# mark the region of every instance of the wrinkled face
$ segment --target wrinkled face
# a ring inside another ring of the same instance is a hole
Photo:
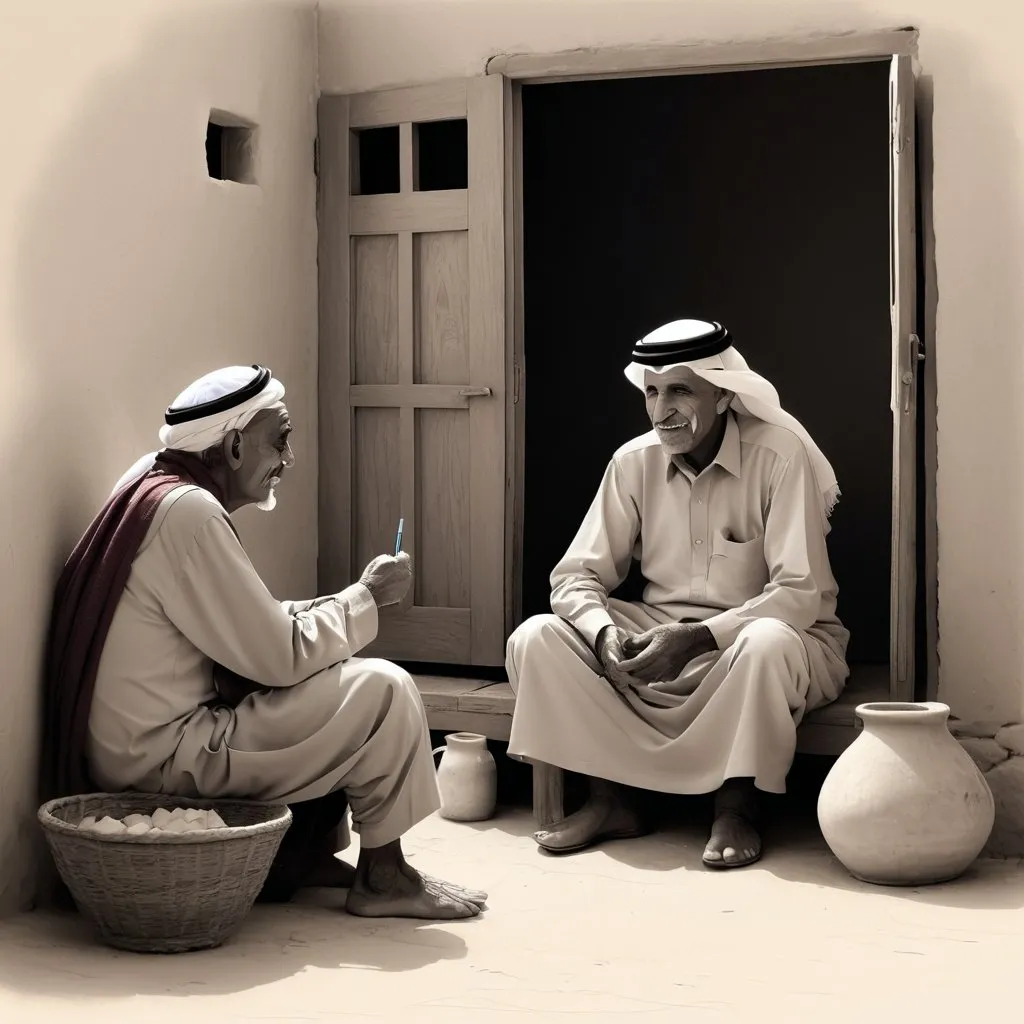
[[[243,431],[237,432],[225,439],[227,461],[231,470],[232,488],[237,505],[256,504],[262,509],[269,511],[276,505],[275,489],[285,471],[295,463],[289,439],[292,429],[288,411],[283,403],[278,403],[258,413]]]
[[[671,455],[686,455],[700,449],[714,432],[720,417],[728,407],[731,394],[709,383],[687,367],[674,367],[662,373],[655,373],[649,370],[645,374],[645,389],[647,412],[663,447]]]

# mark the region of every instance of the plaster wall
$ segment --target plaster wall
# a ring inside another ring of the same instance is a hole
[[[272,516],[242,512],[238,526],[258,568],[276,595],[298,597],[314,592],[316,572],[316,234],[313,162],[316,86],[316,12],[312,2],[255,0],[53,0],[48,3],[3,4],[0,20],[0,373],[5,388],[0,420],[6,482],[0,490],[0,624],[4,701],[0,724],[0,914],[29,905],[34,883],[37,724],[41,661],[53,586],[63,561],[121,473],[139,456],[156,448],[163,409],[190,380],[223,364],[265,362],[285,383],[295,419],[298,463]],[[245,116],[259,125],[258,186],[218,183],[208,177],[205,159],[206,122],[212,107]]]

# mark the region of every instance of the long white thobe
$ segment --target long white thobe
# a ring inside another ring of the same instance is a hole
[[[407,672],[387,661],[354,657],[377,636],[377,607],[361,583],[316,601],[279,602],[267,590],[232,529],[227,512],[208,491],[188,486],[175,489],[163,500],[134,561],[101,655],[90,717],[89,765],[97,783],[112,791],[131,789],[180,795],[302,802],[342,789],[347,793],[355,828],[369,847],[391,842],[440,806],[425,714],[416,686]],[[215,663],[269,689],[246,697],[234,709],[218,703],[214,679]]]
[[[760,789],[782,793],[795,750],[797,724],[806,710],[837,698],[849,673],[844,657],[849,635],[836,616],[837,587],[829,563],[822,501],[806,450],[793,432],[730,411],[721,445],[712,463],[698,474],[676,465],[651,431],[617,450],[574,540],[551,576],[553,615],[536,616],[523,623],[508,640],[506,666],[517,697],[508,753],[646,789],[679,793],[711,793],[730,777],[752,777]],[[720,649],[692,660],[677,678],[619,694],[603,677],[593,647],[605,625],[619,625],[634,633],[687,618],[702,621]],[[635,556],[647,581],[642,602],[628,603],[608,598],[623,581]]]

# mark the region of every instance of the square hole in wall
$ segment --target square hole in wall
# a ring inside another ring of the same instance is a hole
[[[468,128],[466,119],[457,119],[422,123],[415,126],[417,163],[416,188],[420,191],[463,189],[468,188]]]
[[[245,119],[222,111],[214,110],[210,115],[207,127],[206,142],[206,154],[208,174],[213,179],[255,185],[255,154],[256,126]]]
[[[398,125],[392,126],[361,129],[352,132],[351,147],[352,168],[351,175],[351,195],[372,195],[400,193],[400,134]]]

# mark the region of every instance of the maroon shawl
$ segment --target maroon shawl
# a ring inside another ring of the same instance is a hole
[[[163,451],[157,454],[154,468],[117,490],[92,522],[70,556],[58,582],[54,599],[45,670],[41,776],[42,800],[94,791],[89,775],[87,759],[88,723],[98,666],[112,619],[125,587],[134,560],[163,498],[176,487],[195,484],[224,502],[221,490],[199,458],[182,452]]]

